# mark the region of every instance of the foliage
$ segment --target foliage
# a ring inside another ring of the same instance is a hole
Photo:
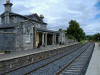
[[[82,28],[81,29],[79,23],[73,20],[72,19],[69,23],[69,27],[68,27],[66,32],[68,32],[66,34],[69,39],[76,39],[78,41],[84,40],[85,38],[85,34]]]
[[[84,44],[88,42],[89,41],[85,40],[83,40],[79,43]]]
[[[62,31],[61,27],[58,31]]]
[[[100,33],[95,34],[90,36],[87,36],[87,40],[98,41],[100,41]]]

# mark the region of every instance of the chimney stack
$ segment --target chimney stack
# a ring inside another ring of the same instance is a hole
[[[9,2],[11,1],[10,0],[6,0],[6,3],[4,4],[5,10],[5,12],[11,12],[11,8],[13,4]]]

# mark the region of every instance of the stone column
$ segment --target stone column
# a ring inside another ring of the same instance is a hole
[[[55,36],[53,32],[52,42],[53,46],[55,43]]]
[[[42,46],[44,46],[44,33],[42,33]]]
[[[36,48],[36,33],[37,31],[35,26],[33,29],[33,47]]]
[[[45,46],[47,46],[47,33],[45,33]]]
[[[55,46],[56,44],[56,33],[55,35]]]
[[[60,42],[60,35],[58,35],[58,45]]]

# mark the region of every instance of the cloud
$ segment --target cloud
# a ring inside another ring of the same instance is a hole
[[[13,7],[13,11],[17,13],[25,15],[25,14],[29,14],[34,13],[43,14],[45,17],[44,22],[45,20],[48,24],[48,29],[57,30],[60,28],[65,29],[69,26],[68,22],[72,19],[77,20],[80,24],[80,25],[88,35],[90,34],[94,34],[98,32],[100,32],[100,22],[99,24],[100,20],[99,19],[100,17],[97,18],[98,14],[100,13],[100,9],[98,9],[99,3],[98,5],[99,1],[100,0],[11,0],[11,3],[12,1],[14,5]],[[0,4],[0,7],[2,7],[2,11],[0,8],[0,14],[3,10],[3,6]],[[1,3],[5,3],[3,2],[5,1],[1,0],[2,1]]]

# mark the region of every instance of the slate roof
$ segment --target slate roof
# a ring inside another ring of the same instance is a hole
[[[43,22],[39,17],[37,14],[28,15],[24,15],[26,16],[22,15],[16,13],[10,12],[9,11],[10,15],[14,15],[22,17],[28,20],[33,21],[39,23],[41,23],[47,25],[47,23]],[[33,19],[31,18],[32,16],[33,15],[34,18],[35,16],[38,20]],[[5,12],[1,14],[0,17],[5,16],[3,15],[7,12]]]
[[[33,20],[37,20],[41,22],[43,22],[43,21],[35,12],[34,14],[26,15],[24,16],[27,17]]]

